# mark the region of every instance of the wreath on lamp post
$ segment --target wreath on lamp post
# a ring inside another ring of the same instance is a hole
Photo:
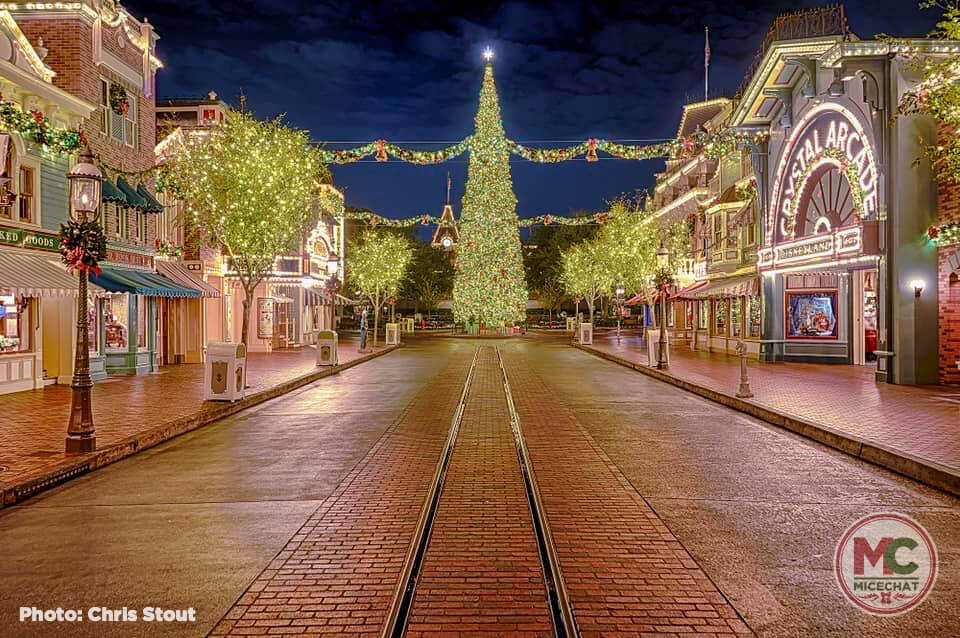
[[[70,220],[67,224],[61,225],[60,240],[60,252],[62,260],[71,274],[76,270],[99,275],[101,271],[98,264],[100,260],[105,259],[107,254],[107,244],[105,234],[97,221],[78,221]]]
[[[109,92],[109,98],[110,106],[114,113],[121,115],[127,115],[129,108],[129,98],[126,89],[122,86],[118,84],[111,84]]]

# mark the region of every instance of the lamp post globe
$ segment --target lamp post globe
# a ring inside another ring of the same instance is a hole
[[[86,215],[99,209],[102,193],[102,187],[103,175],[99,168],[92,163],[92,158],[88,155],[81,155],[78,161],[67,175],[70,186],[70,199],[74,211],[81,220],[85,219]]]
[[[74,368],[71,386],[71,409],[64,451],[68,454],[79,454],[93,452],[96,448],[95,426],[93,421],[91,395],[92,382],[89,366],[89,346],[87,296],[87,271],[78,269],[77,335]],[[72,169],[66,175],[70,188],[70,201],[76,220],[84,224],[90,219],[95,220],[101,202],[103,176],[89,152],[81,155]]]
[[[336,275],[339,269],[339,256],[334,253],[330,253],[327,262],[326,266],[327,274],[332,277]]]

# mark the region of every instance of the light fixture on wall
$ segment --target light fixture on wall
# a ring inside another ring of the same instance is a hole
[[[919,298],[925,286],[925,280],[917,279],[910,282],[910,284],[914,291],[916,298]]]

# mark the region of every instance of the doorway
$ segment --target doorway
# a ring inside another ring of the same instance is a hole
[[[853,365],[866,365],[876,360],[877,338],[877,292],[878,272],[875,268],[853,271],[853,334],[851,340],[853,348]]]

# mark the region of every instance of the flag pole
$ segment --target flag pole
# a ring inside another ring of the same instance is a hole
[[[709,28],[705,26],[705,42],[704,57],[705,65],[704,88],[704,101],[708,100],[709,88],[709,66],[711,54],[709,43]]]

